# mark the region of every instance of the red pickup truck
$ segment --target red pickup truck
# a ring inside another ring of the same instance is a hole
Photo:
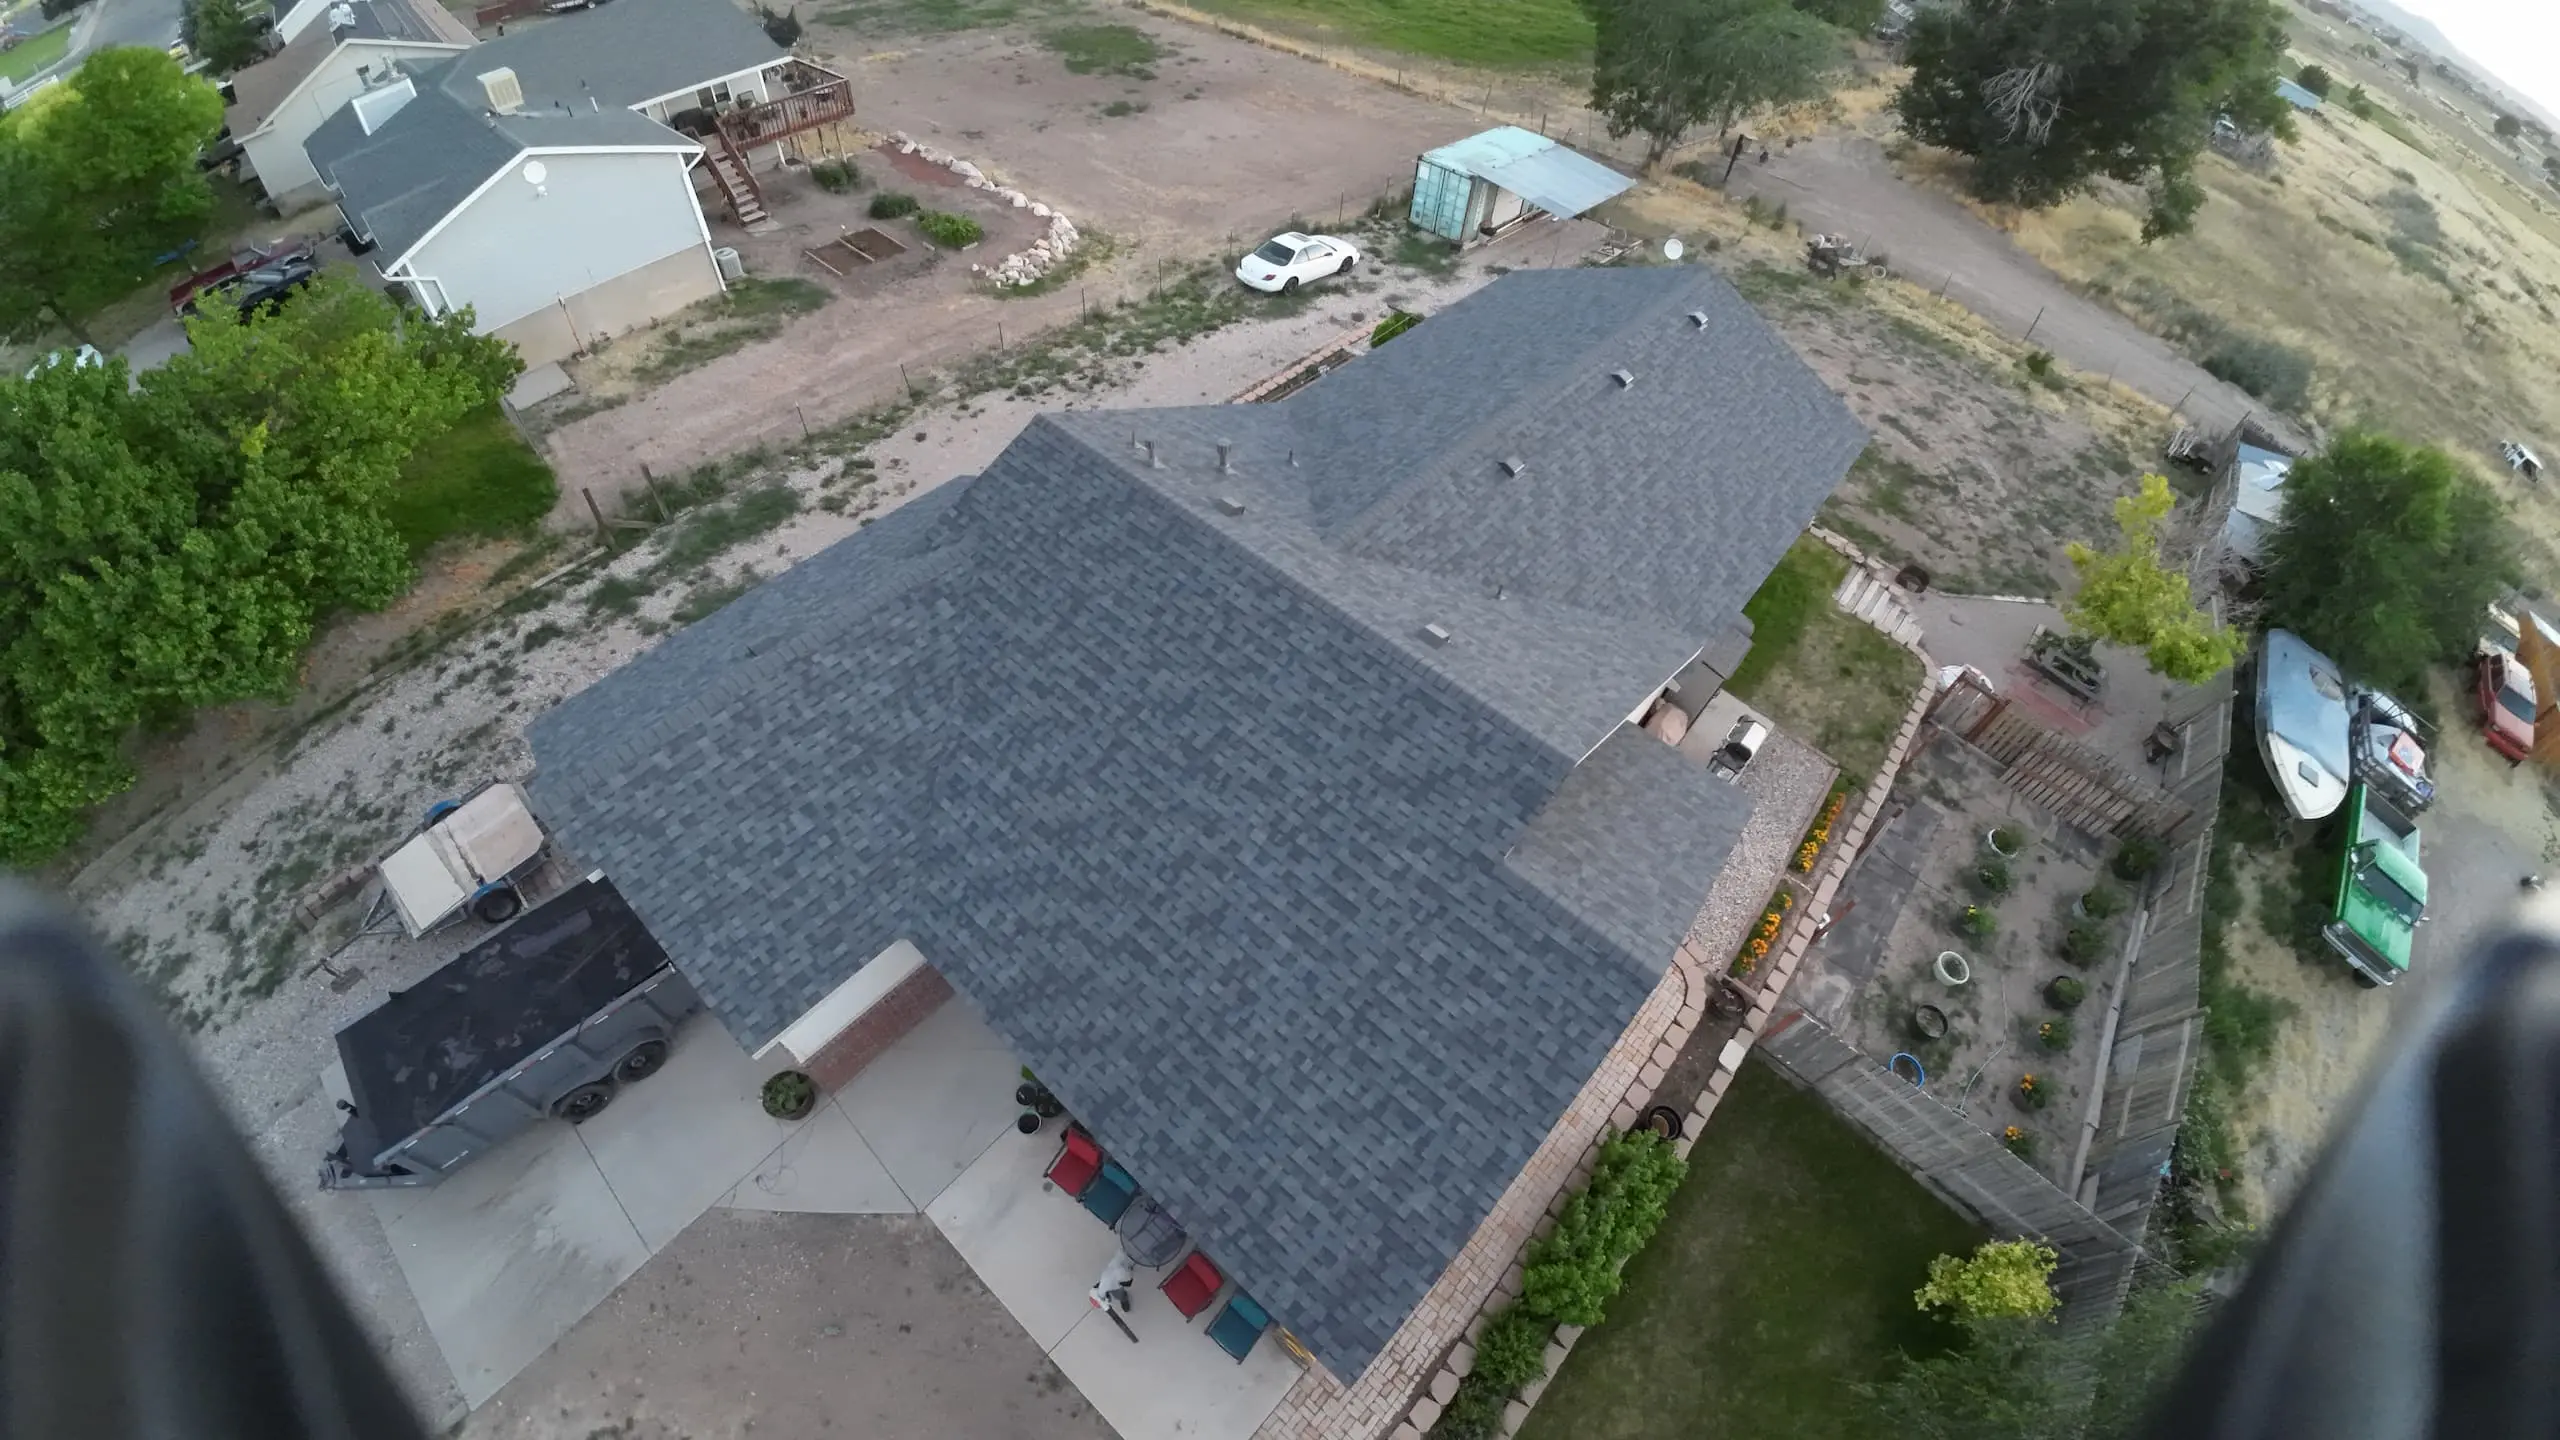
[[[2497,753],[2518,764],[2529,757],[2534,741],[2537,698],[2532,674],[2514,654],[2492,648],[2476,656],[2476,699],[2481,711],[2483,736]]]
[[[288,238],[263,246],[251,245],[235,251],[225,262],[192,275],[172,287],[169,292],[172,310],[182,315],[189,313],[188,307],[200,293],[249,271],[273,266],[289,260],[307,260],[313,256],[315,247],[311,240]]]

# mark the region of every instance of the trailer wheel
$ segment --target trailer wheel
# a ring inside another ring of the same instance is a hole
[[[474,917],[485,923],[494,924],[501,923],[512,918],[521,911],[523,904],[521,895],[510,885],[486,890],[471,902],[471,911]]]
[[[641,1042],[617,1061],[613,1077],[621,1084],[633,1084],[652,1076],[661,1069],[669,1053],[668,1043],[660,1038]]]
[[[579,1086],[560,1098],[552,1107],[554,1115],[573,1124],[581,1123],[599,1113],[612,1101],[615,1087],[608,1081],[598,1081]]]

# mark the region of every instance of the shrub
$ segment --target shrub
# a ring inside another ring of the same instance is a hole
[[[2240,388],[2278,410],[2299,411],[2307,404],[2313,369],[2311,357],[2303,350],[2261,337],[2233,335],[2222,340],[2202,358],[2201,365],[2208,373]]]
[[[2008,1125],[2003,1131],[2001,1142],[2005,1149],[2022,1159],[2032,1159],[2035,1149],[2035,1136],[2018,1125]]]
[[[1922,1311],[1942,1309],[1958,1320],[2040,1317],[2052,1313],[2058,1302],[2048,1279],[2058,1265],[2058,1252],[2033,1240],[1985,1241],[1970,1258],[1944,1254],[1931,1261],[1928,1282],[1915,1292],[1915,1302]]]
[[[2079,898],[2080,908],[2092,920],[2106,920],[2122,912],[2124,904],[2123,894],[2112,887],[2102,884],[2093,887]]]
[[[2158,842],[2147,837],[2137,837],[2126,840],[2120,847],[2109,868],[2118,878],[2131,883],[2137,883],[2151,876],[2163,861],[2164,854]]]
[[[2058,1052],[2068,1050],[2073,1038],[2072,1022],[2066,1015],[2043,1022],[2038,1028],[2038,1042],[2048,1050]]]
[[[1985,861],[1975,868],[1975,880],[1983,892],[1991,896],[2005,895],[2014,888],[2014,876],[2006,861],[1995,857]]]
[[[796,15],[796,6],[777,13],[759,5],[757,11],[761,25],[769,39],[778,47],[788,50],[802,37],[803,27]]]
[[[1552,1232],[1530,1248],[1521,1304],[1532,1314],[1560,1324],[1593,1325],[1601,1321],[1606,1304],[1620,1286],[1619,1266],[1644,1246],[1660,1222],[1688,1166],[1669,1144],[1647,1131],[1614,1135],[1602,1148],[1590,1183],[1569,1201]]]
[[[857,189],[861,183],[861,177],[857,166],[850,160],[826,160],[811,165],[811,178],[822,188],[832,193],[845,193]]]
[[[944,247],[957,250],[977,243],[984,237],[980,223],[969,217],[942,212],[927,211],[916,216],[917,227],[927,238]]]
[[[1981,906],[1968,906],[1959,916],[1958,927],[1961,932],[1978,941],[1989,940],[1997,932],[1997,921],[1992,912]]]
[[[2086,996],[2086,988],[2082,981],[2072,976],[2060,976],[2050,981],[2044,992],[2048,1002],[2060,1010],[2069,1011],[2081,1004]]]
[[[917,213],[921,208],[920,203],[912,196],[902,192],[884,191],[874,196],[868,207],[868,217],[878,220],[896,219]]]
[[[2038,380],[2046,379],[2054,374],[2055,357],[2050,351],[2036,350],[2022,357],[2021,363],[2029,375]]]
[[[2050,1087],[2031,1072],[2021,1074],[2015,1092],[2020,1104],[2031,1110],[2041,1110],[2050,1103]]]
[[[2105,932],[2097,926],[2086,923],[2075,923],[2067,929],[2060,945],[2061,956],[2075,966],[2086,967],[2098,959],[2104,953],[2106,942]]]
[[[2295,77],[2302,88],[2324,99],[2330,94],[2334,81],[2332,74],[2325,67],[2315,63],[2308,63],[2301,67]]]

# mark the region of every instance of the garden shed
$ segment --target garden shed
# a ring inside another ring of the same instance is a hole
[[[1412,223],[1429,233],[1465,246],[1491,238],[1535,214],[1575,216],[1632,187],[1633,181],[1539,133],[1504,125],[1438,148],[1419,156],[1410,215]]]

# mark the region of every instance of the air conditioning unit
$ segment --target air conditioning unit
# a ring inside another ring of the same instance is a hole
[[[500,113],[513,113],[521,109],[524,103],[524,96],[519,79],[511,68],[503,67],[482,73],[476,77],[483,89],[488,109]]]

